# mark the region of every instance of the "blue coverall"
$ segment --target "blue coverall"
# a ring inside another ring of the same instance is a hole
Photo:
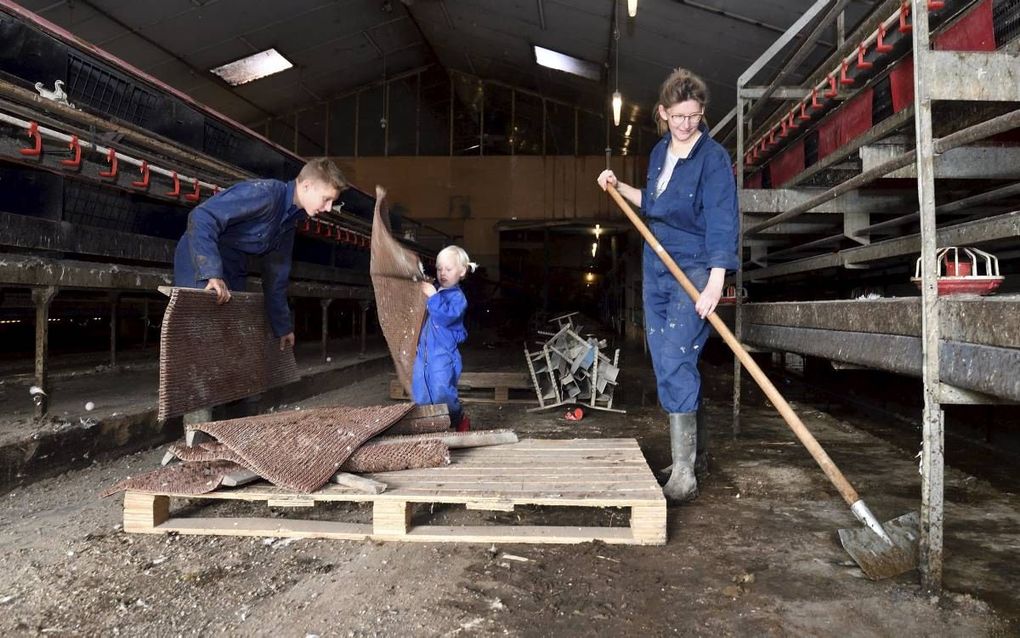
[[[462,362],[458,347],[468,336],[463,322],[467,305],[467,299],[458,285],[447,288],[441,288],[426,301],[427,315],[421,331],[412,377],[412,399],[417,404],[445,404],[449,406],[451,423],[455,428],[459,423],[463,412],[457,395],[457,384],[462,371]]]
[[[294,240],[298,220],[305,217],[305,211],[293,204],[296,183],[267,179],[241,182],[215,195],[189,213],[187,230],[177,245],[174,263],[174,286],[204,288],[209,278],[223,278],[231,290],[244,291],[247,255],[263,256],[262,277],[266,311],[273,334],[282,337],[294,331],[286,294],[289,282]]]
[[[655,188],[664,164],[670,139],[668,131],[653,149],[649,163],[647,186],[642,192],[642,211],[654,235],[699,291],[706,287],[711,268],[738,269],[738,214],[737,192],[729,154],[709,134],[706,124],[700,124],[701,135],[687,158],[679,158],[665,190],[656,198]],[[696,412],[700,401],[701,380],[698,368],[698,360],[709,334],[709,324],[698,316],[694,303],[647,243],[643,252],[643,293],[645,326],[655,374],[660,404],[667,413]]]

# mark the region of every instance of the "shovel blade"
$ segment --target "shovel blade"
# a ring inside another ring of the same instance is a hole
[[[918,512],[912,512],[887,521],[882,525],[893,542],[892,546],[868,527],[838,529],[840,540],[844,548],[858,564],[869,579],[878,580],[895,576],[916,568],[919,562],[920,521]]]

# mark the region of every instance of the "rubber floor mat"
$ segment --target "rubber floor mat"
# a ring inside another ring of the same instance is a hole
[[[379,322],[394,362],[397,377],[409,396],[411,395],[411,378],[417,350],[419,336],[426,312],[425,297],[421,290],[421,283],[425,278],[419,257],[394,239],[390,231],[388,211],[382,210],[386,193],[384,189],[377,187],[371,242],[370,274],[374,290]]]
[[[170,417],[236,400],[263,392],[268,388],[296,381],[299,377],[292,348],[281,351],[267,324],[263,294],[234,292],[229,303],[217,306],[214,294],[204,290],[172,287],[161,330],[158,406],[158,420],[163,421]]]
[[[126,478],[102,492],[101,497],[110,496],[118,492],[128,490],[159,494],[173,493],[178,494],[202,494],[214,491],[220,486],[225,476],[242,469],[238,464],[228,461],[219,460],[183,463],[170,465],[133,477]]]
[[[341,467],[341,471],[356,473],[375,473],[413,469],[430,468],[450,464],[449,448],[445,443],[435,440],[423,440],[421,441],[407,441],[371,442],[360,447]]]

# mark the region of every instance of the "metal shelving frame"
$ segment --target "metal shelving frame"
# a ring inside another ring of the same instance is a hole
[[[809,48],[820,32],[842,16],[843,1],[819,0],[740,77],[737,83],[735,168],[742,205],[741,245],[751,257],[732,279],[739,290],[747,283],[835,268],[854,269],[864,264],[921,253],[920,343],[924,401],[921,464],[921,583],[926,592],[937,593],[942,587],[943,545],[944,403],[986,402],[997,399],[948,385],[940,380],[940,355],[945,356],[944,328],[940,315],[945,304],[938,296],[939,265],[936,254],[939,246],[1009,240],[1020,236],[1020,211],[991,211],[960,223],[950,215],[1020,195],[1020,184],[1010,184],[936,205],[936,170],[951,174],[955,148],[958,165],[969,145],[1020,126],[1020,63],[1015,42],[995,52],[933,50],[929,11],[945,10],[939,17],[947,24],[977,6],[977,1],[942,2],[888,0],[878,5],[851,36],[838,42],[837,51],[800,86],[782,85],[803,56],[795,51],[765,88],[749,83],[807,28],[812,29],[799,48]],[[761,133],[788,119],[787,106],[780,107],[756,129],[752,119],[766,106],[765,99],[810,103],[820,81],[824,83],[833,68],[847,70],[847,59],[865,60],[858,50],[875,43],[876,30],[884,31],[898,13],[901,26],[908,16],[911,28],[899,31],[910,40],[909,52],[913,54],[913,103],[871,127],[788,181],[781,189],[745,189],[745,174],[763,144]],[[933,103],[969,102],[972,115],[960,125],[937,120],[942,136],[933,134]],[[916,177],[916,200],[910,193],[869,190],[865,187],[903,168],[897,177]],[[889,160],[856,161],[866,147],[882,141],[896,144]],[[741,368],[734,362],[733,435],[740,433]],[[738,297],[735,312],[735,333],[742,339],[746,312]],[[898,228],[920,221],[919,235],[898,234]],[[830,182],[813,189],[806,185],[828,170]],[[872,224],[871,214],[875,212],[904,214]],[[806,242],[796,236],[826,231],[832,233]],[[831,246],[849,241],[856,245],[834,251]],[[727,125],[729,117],[713,129],[713,135]],[[780,257],[797,259],[768,264]],[[892,236],[872,243],[872,236]],[[1016,348],[1014,335],[1004,340]],[[841,179],[830,179],[836,169]]]

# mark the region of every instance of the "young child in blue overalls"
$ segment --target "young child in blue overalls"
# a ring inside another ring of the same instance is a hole
[[[464,321],[468,301],[458,285],[469,270],[473,272],[477,264],[470,262],[467,252],[457,246],[448,246],[439,252],[436,261],[438,288],[430,282],[422,282],[421,287],[427,298],[426,305],[427,312],[421,331],[412,377],[412,399],[417,404],[445,404],[449,406],[451,425],[461,432],[469,431],[471,422],[463,413],[457,392],[457,386],[462,369],[462,362],[458,347],[467,337]]]

